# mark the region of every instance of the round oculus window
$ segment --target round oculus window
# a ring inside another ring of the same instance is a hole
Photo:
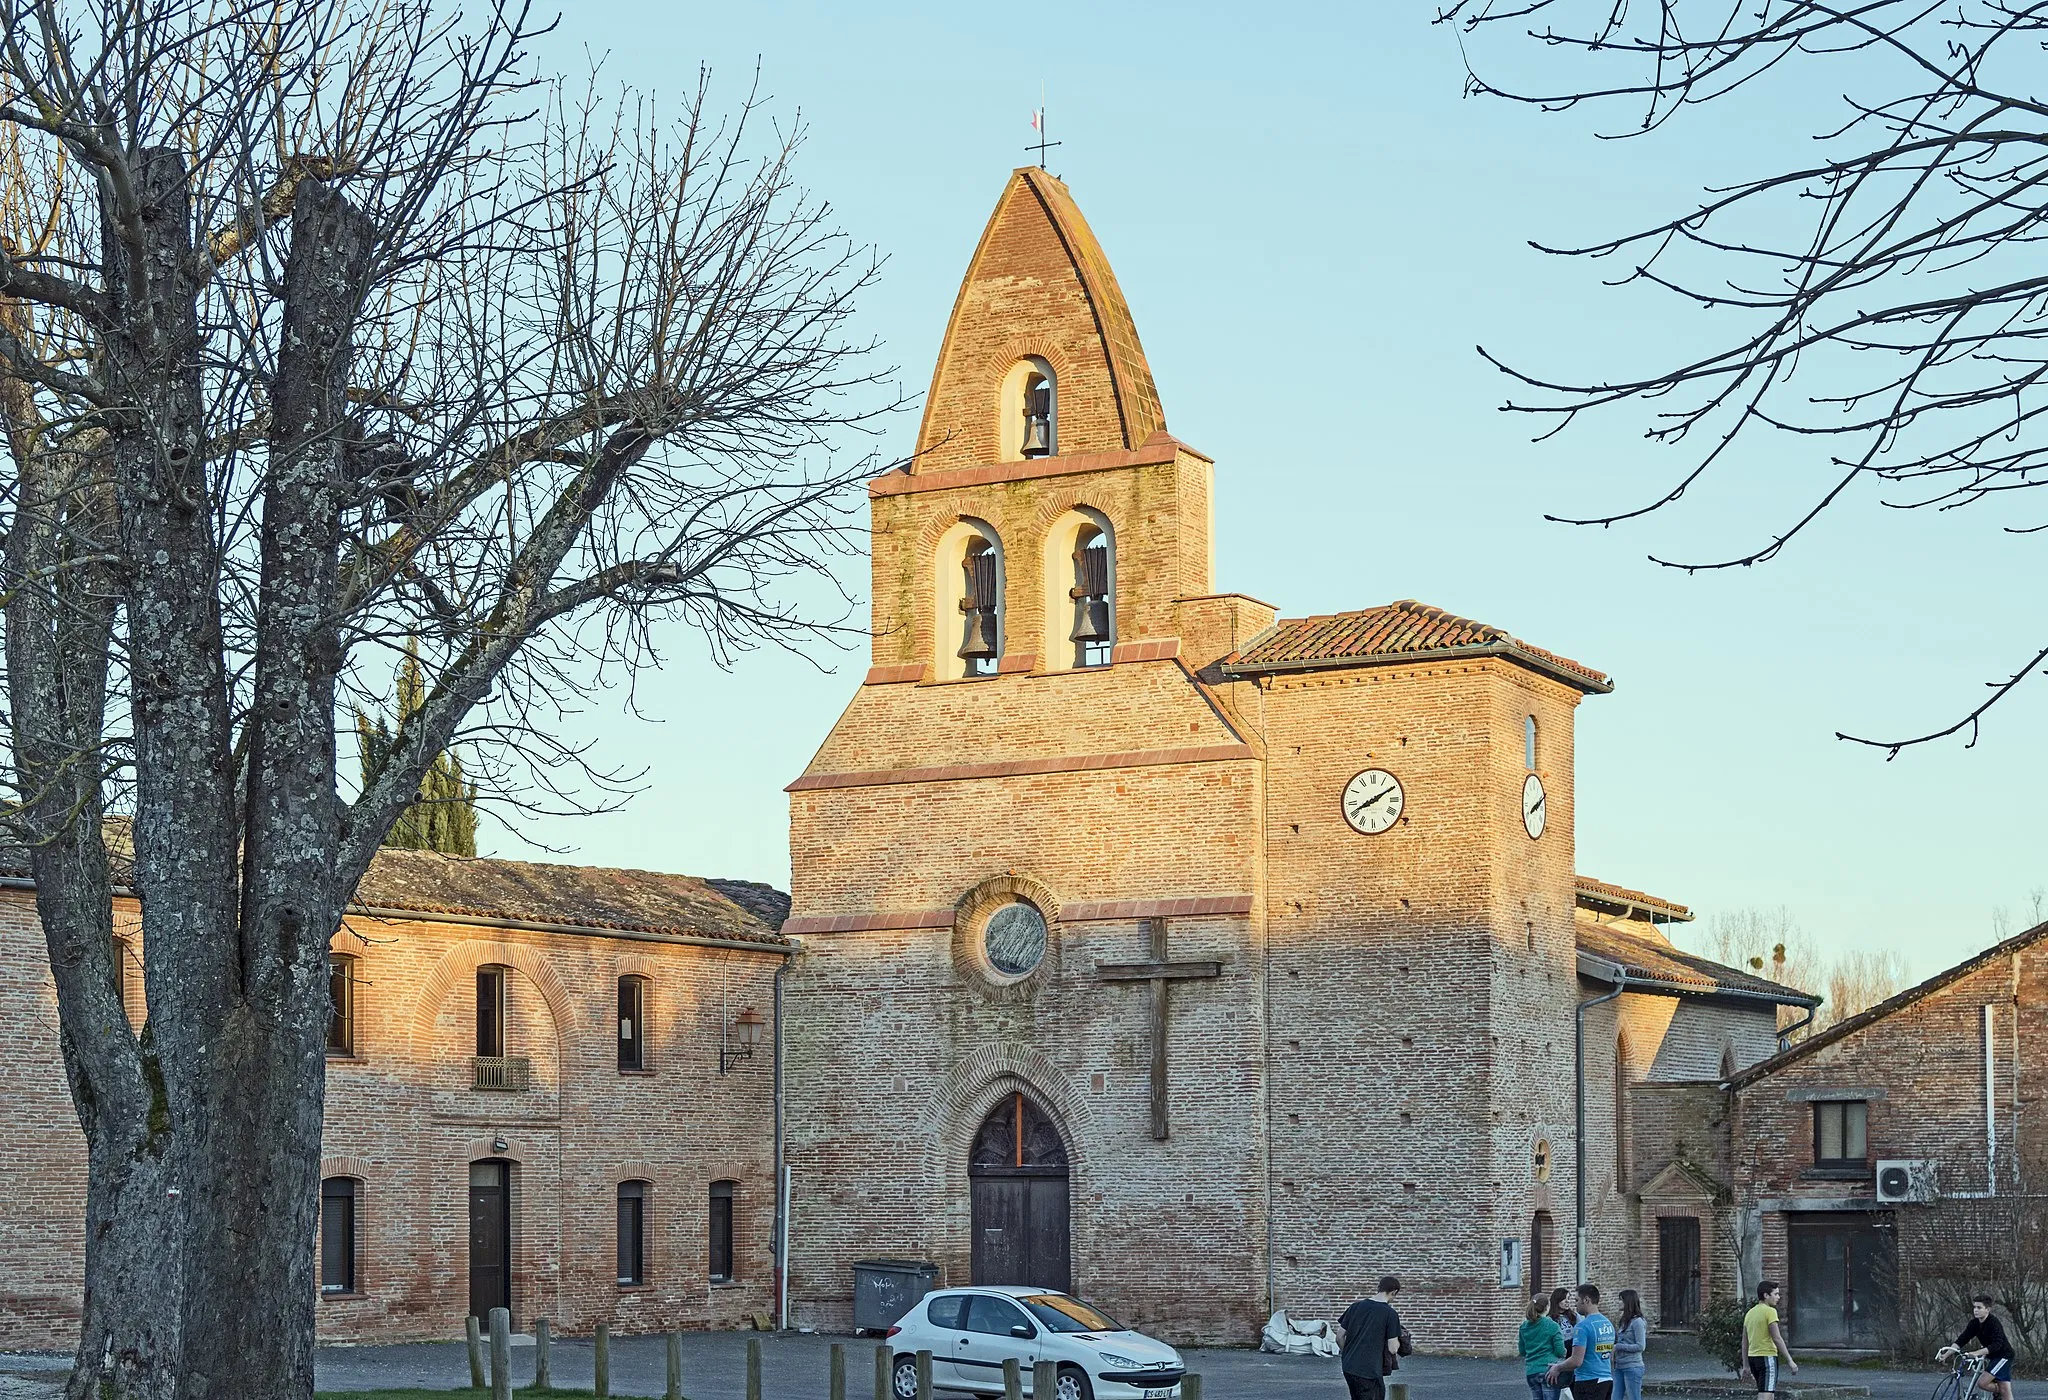
[[[991,967],[999,974],[1011,977],[1021,977],[1035,969],[1045,954],[1048,938],[1047,924],[1041,912],[1029,903],[1018,901],[1000,906],[988,919],[983,930],[983,950]]]

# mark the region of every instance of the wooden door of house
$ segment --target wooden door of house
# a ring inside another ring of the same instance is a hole
[[[1897,1337],[1897,1274],[1896,1241],[1892,1217],[1884,1211],[1796,1216],[1787,1221],[1789,1265],[1789,1341],[1800,1347],[1869,1349],[1889,1346]]]
[[[488,1159],[471,1164],[469,1183],[469,1310],[487,1328],[491,1308],[511,1306],[511,1277],[509,1163]]]
[[[1013,1284],[1063,1291],[1071,1288],[1070,1219],[1067,1154],[1056,1127],[1038,1106],[1022,1093],[1013,1093],[995,1107],[976,1134],[969,1161],[973,1282],[980,1284]]]
[[[1699,1297],[1701,1238],[1700,1222],[1696,1216],[1658,1218],[1659,1258],[1659,1327],[1688,1328],[1696,1324]]]

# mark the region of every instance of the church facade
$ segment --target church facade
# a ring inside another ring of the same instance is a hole
[[[970,263],[942,344],[913,460],[872,483],[874,665],[790,795],[794,959],[787,985],[792,1314],[802,1323],[847,1325],[855,1260],[893,1256],[933,1261],[944,1280],[1072,1286],[1131,1322],[1183,1340],[1246,1342],[1271,1308],[1331,1317],[1385,1271],[1403,1276],[1403,1307],[1442,1350],[1499,1351],[1511,1344],[1529,1284],[1575,1274],[1575,1008],[1605,989],[1586,980],[1573,858],[1573,733],[1579,703],[1611,689],[1607,676],[1486,625],[1410,601],[1297,620],[1217,585],[1212,461],[1171,435],[1128,308],[1102,250],[1061,181],[1030,168],[1011,176]],[[1587,1205],[1589,1243],[1615,1271],[1642,1270],[1642,1222],[1617,1171]],[[1592,1116],[1617,1123],[1616,1006],[1602,1004]],[[1769,1053],[1775,1007],[1758,1001],[1740,1064]]]

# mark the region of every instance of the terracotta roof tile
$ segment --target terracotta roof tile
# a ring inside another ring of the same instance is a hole
[[[1613,687],[1606,674],[1516,638],[1500,629],[1408,599],[1387,605],[1350,612],[1296,619],[1283,619],[1223,664],[1230,673],[1253,673],[1381,663],[1459,654],[1508,656],[1587,691],[1604,693]]]
[[[777,947],[790,946],[778,931],[789,910],[789,895],[766,885],[745,881],[700,878],[649,871],[457,856],[388,848],[380,851],[356,891],[353,908],[555,925],[590,929],[715,939]],[[125,880],[127,860],[125,823],[109,822],[109,843],[117,880]],[[0,850],[0,876],[30,877],[26,851],[11,846]]]
[[[1630,979],[1696,988],[1699,992],[1730,991],[1769,998],[1791,1005],[1809,1006],[1818,1004],[1819,998],[1769,980],[1674,948],[1660,940],[1607,926],[1581,923],[1574,928],[1579,952],[1621,967]]]
[[[1695,917],[1688,907],[1639,891],[1580,875],[1575,877],[1575,890],[1581,903],[1590,902],[1622,906],[1633,906],[1646,912],[1665,916],[1675,921],[1690,921]]]

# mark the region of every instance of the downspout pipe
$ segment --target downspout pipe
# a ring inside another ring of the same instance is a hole
[[[1575,1217],[1577,1280],[1582,1283],[1588,1278],[1587,1197],[1584,1149],[1586,1134],[1585,1019],[1588,1010],[1618,998],[1627,987],[1628,979],[1624,968],[1610,964],[1614,985],[1612,990],[1599,996],[1579,1002],[1575,1010],[1575,1079],[1576,1083],[1575,1180],[1576,1202]]]
[[[1817,1004],[1807,1008],[1803,1017],[1799,1020],[1785,1027],[1778,1032],[1777,1041],[1778,1050],[1782,1052],[1790,1048],[1793,1036],[1798,1032],[1807,1028],[1815,1018],[1818,1008]]]
[[[774,1254],[778,1330],[788,1329],[788,1194],[786,1186],[784,1076],[784,979],[790,964],[790,958],[784,958],[775,971],[773,978],[773,1148],[775,1205],[773,1250]]]

